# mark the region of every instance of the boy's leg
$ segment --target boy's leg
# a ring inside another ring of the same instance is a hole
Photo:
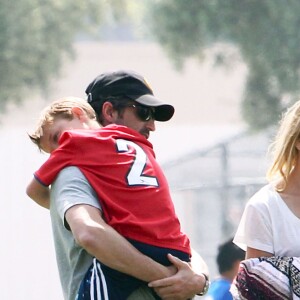
[[[81,284],[76,300],[98,300],[103,299],[108,300],[126,300],[134,291],[143,286],[146,286],[146,283],[133,277],[112,269],[102,264],[94,258],[92,265],[86,274]],[[170,253],[184,261],[190,261],[190,256],[186,253],[177,250],[158,247],[138,242],[129,240],[136,248],[144,254],[150,257],[156,261],[164,265],[171,265],[167,258],[167,254]],[[149,290],[155,299],[160,299],[156,293],[153,290]]]
[[[84,278],[81,283],[79,290],[76,297],[76,300],[101,300],[99,299],[109,300],[108,294],[108,290],[107,286],[106,279],[101,269],[101,265],[97,263],[99,262],[94,258],[93,263],[86,273]]]
[[[77,300],[124,300],[128,298],[133,292],[143,285],[146,286],[144,282],[122,273],[107,267],[94,258],[93,263],[87,272],[84,278],[81,283],[76,299]],[[139,292],[146,296],[148,292],[151,293],[151,289],[148,291],[142,290]],[[145,298],[150,300],[153,299],[158,299],[160,298]]]

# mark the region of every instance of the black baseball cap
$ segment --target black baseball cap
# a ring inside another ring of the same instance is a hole
[[[173,106],[164,102],[163,102],[155,97],[151,88],[145,78],[136,72],[123,70],[108,72],[99,75],[89,84],[85,91],[88,97],[87,101],[95,110],[98,115],[97,109],[99,102],[105,102],[110,97],[124,96],[146,106],[155,107],[154,119],[158,121],[167,121],[171,119],[175,110]]]

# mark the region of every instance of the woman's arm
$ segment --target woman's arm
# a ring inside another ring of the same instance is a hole
[[[274,254],[264,251],[256,249],[249,247],[247,247],[246,252],[246,257],[245,257],[246,259],[262,257],[269,257],[274,256]]]

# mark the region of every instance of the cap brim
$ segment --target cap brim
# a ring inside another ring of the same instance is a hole
[[[134,99],[137,102],[146,106],[155,107],[155,112],[154,117],[155,115],[155,120],[160,121],[167,121],[171,119],[174,114],[175,108],[171,105],[163,102],[152,95],[150,94],[146,94],[139,97],[129,96],[129,97]]]

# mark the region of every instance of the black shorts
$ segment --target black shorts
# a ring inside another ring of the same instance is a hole
[[[131,293],[143,285],[147,285],[147,283],[128,275],[112,269],[101,263],[101,262],[94,258],[93,263],[90,267],[81,283],[76,299],[77,300],[124,300],[128,298]],[[153,246],[129,240],[139,251],[155,260],[156,261],[164,265],[171,265],[166,255],[170,253],[184,261],[190,262],[190,257],[188,254],[181,251]],[[153,294],[156,299],[161,299],[155,293],[153,289]]]

